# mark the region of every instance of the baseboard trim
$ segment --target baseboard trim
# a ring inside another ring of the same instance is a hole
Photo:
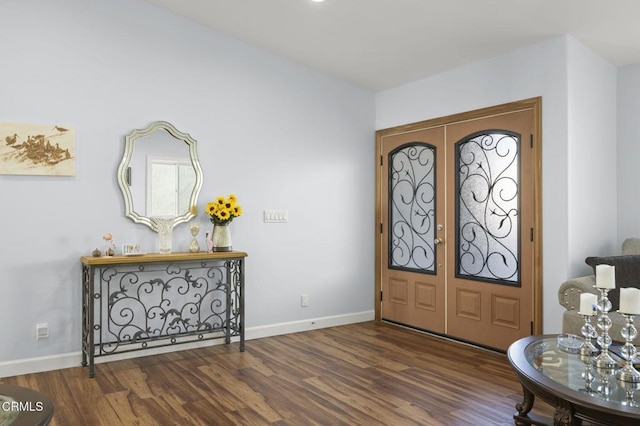
[[[351,324],[374,320],[375,316],[374,311],[365,311],[363,312],[325,317],[247,328],[245,335],[246,340],[256,339],[311,330]],[[0,378],[75,367],[81,365],[82,357],[81,351],[55,355],[0,362]],[[101,357],[95,359],[96,364],[139,357],[179,351],[224,344],[224,340],[210,340],[181,344],[177,346],[171,346],[152,348],[138,352],[131,352]],[[238,341],[238,338],[232,340]]]
[[[364,311],[364,312],[341,315],[296,321],[269,325],[249,328],[246,331],[245,338],[248,340],[293,333],[311,330],[370,321],[375,319],[375,311]]]

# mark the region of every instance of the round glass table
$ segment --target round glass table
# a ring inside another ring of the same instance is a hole
[[[6,384],[0,384],[0,426],[43,426],[48,424],[52,418],[54,409],[53,401],[47,396],[37,391],[19,386]]]
[[[515,425],[546,425],[550,424],[569,425],[581,425],[583,420],[597,424],[622,426],[623,425],[640,425],[640,384],[623,382],[615,378],[615,370],[600,370],[593,365],[593,357],[582,356],[569,349],[558,347],[558,335],[529,336],[514,342],[509,348],[507,353],[508,359],[523,388],[523,402],[516,405],[517,412],[514,416]],[[547,419],[529,414],[537,397],[555,407],[554,419]]]

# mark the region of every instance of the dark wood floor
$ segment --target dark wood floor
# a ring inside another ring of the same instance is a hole
[[[50,396],[55,404],[53,425],[266,425],[470,425],[477,426],[512,425],[515,404],[522,401],[522,389],[503,354],[480,349],[383,323],[369,322],[247,341],[247,352],[239,353],[237,343],[98,364],[95,379],[88,378],[86,369],[81,367],[0,379],[0,383],[14,384],[38,390]],[[550,415],[552,411],[548,405],[537,401],[533,413]]]

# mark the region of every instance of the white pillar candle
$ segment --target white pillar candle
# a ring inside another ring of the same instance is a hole
[[[596,287],[604,289],[615,289],[615,267],[610,265],[602,264],[596,266]]]
[[[597,305],[597,295],[590,293],[580,293],[580,303],[579,314],[584,315],[595,315],[595,305]]]
[[[636,315],[640,315],[640,289],[636,288],[620,288],[620,304],[619,311],[626,314]]]

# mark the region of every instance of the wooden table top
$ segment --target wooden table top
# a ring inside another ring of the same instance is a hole
[[[179,252],[167,254],[152,253],[126,256],[122,255],[114,256],[102,256],[98,257],[88,256],[84,256],[80,258],[82,263],[89,266],[95,266],[115,264],[130,264],[143,263],[164,262],[189,261],[225,259],[242,258],[247,257],[247,253],[238,251],[229,251],[225,252],[214,252],[210,253],[204,252],[193,253],[189,252]]]

